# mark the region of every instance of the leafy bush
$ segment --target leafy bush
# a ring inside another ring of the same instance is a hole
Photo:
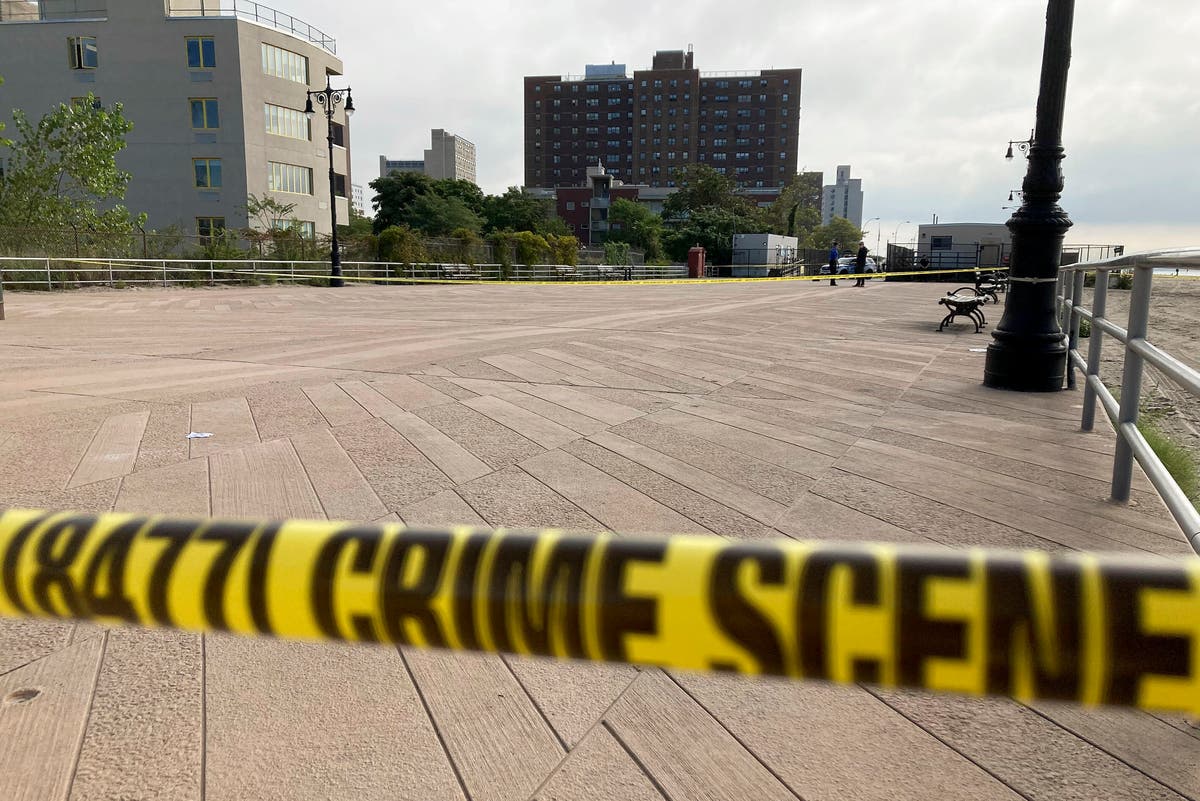
[[[382,261],[409,264],[423,262],[427,260],[421,237],[417,232],[406,226],[390,226],[382,231],[378,237],[378,246],[379,256]]]
[[[550,246],[544,237],[529,231],[522,231],[514,234],[517,260],[520,264],[531,266],[543,263],[551,251]]]
[[[548,235],[546,239],[550,249],[553,262],[561,265],[576,266],[577,262],[579,243],[578,239],[573,235],[562,236]]]
[[[605,264],[619,266],[625,265],[629,263],[630,253],[630,247],[628,243],[622,242],[609,241],[604,244]]]

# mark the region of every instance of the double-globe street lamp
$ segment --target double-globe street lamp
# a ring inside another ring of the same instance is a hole
[[[1035,392],[1062,391],[1067,364],[1067,345],[1056,314],[1056,292],[1063,240],[1072,223],[1059,204],[1064,184],[1061,163],[1065,155],[1062,140],[1067,78],[1070,61],[1075,0],[1049,0],[1035,129],[1029,142],[1010,142],[1006,156],[1012,158],[1013,146],[1028,154],[1028,166],[1022,189],[1022,205],[1007,223],[1012,235],[1010,279],[1003,316],[993,333],[993,343],[988,347],[983,384],[990,388]]]
[[[338,196],[336,189],[336,176],[333,159],[334,145],[334,129],[333,116],[338,106],[343,105],[347,117],[352,116],[355,110],[350,88],[336,89],[331,87],[329,76],[327,76],[327,85],[323,90],[308,91],[305,113],[310,120],[316,116],[314,101],[321,107],[327,119],[327,135],[329,166],[330,205],[332,233],[331,246],[331,264],[330,287],[344,287],[342,275],[337,229],[336,200]]]

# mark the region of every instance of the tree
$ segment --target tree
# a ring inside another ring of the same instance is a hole
[[[387,175],[371,181],[369,185],[376,193],[372,200],[377,212],[374,224],[374,232],[379,233],[392,226],[406,224],[408,211],[418,198],[429,193],[432,189],[433,181],[422,173],[405,173],[393,172]]]
[[[467,229],[478,232],[484,222],[458,197],[445,197],[432,192],[417,197],[407,210],[403,220],[410,227],[428,236],[445,236],[457,229]]]
[[[618,198],[612,202],[609,214],[610,229],[608,240],[628,243],[643,250],[648,261],[660,260],[663,255],[663,222],[660,216],[642,204],[623,198]]]
[[[444,179],[432,182],[431,191],[448,200],[456,199],[473,213],[481,217],[483,216],[486,198],[481,189],[473,182],[463,179]]]
[[[842,252],[849,253],[851,248],[857,248],[857,244],[862,240],[863,232],[850,221],[841,217],[834,217],[829,225],[818,226],[810,232],[806,240],[802,241],[801,246],[814,249],[827,249],[833,241],[837,241]]]
[[[773,233],[796,237],[803,242],[812,230],[820,225],[822,195],[821,172],[805,172],[797,175],[781,190],[779,198],[767,211],[768,223]]]
[[[132,175],[116,166],[116,155],[127,146],[125,138],[134,125],[123,117],[123,106],[118,103],[105,110],[90,92],[87,97],[70,104],[62,104],[42,117],[35,126],[21,109],[12,110],[17,139],[11,150],[5,180],[0,183],[0,226],[87,229],[99,232],[129,232],[145,222],[145,214],[134,216],[123,206],[112,202],[123,199]]]
[[[679,169],[672,175],[678,188],[664,203],[664,216],[675,219],[697,209],[716,208],[747,213],[755,207],[747,199],[736,194],[737,186],[734,180],[706,165],[694,164]]]
[[[518,187],[510,187],[503,195],[486,197],[484,208],[484,230],[488,232],[497,231],[528,231],[536,233],[570,234],[570,230],[557,216],[552,201],[534,197],[525,193]]]
[[[732,258],[732,238],[734,234],[767,230],[767,224],[761,211],[748,200],[736,194],[736,183],[707,165],[690,165],[673,174],[679,190],[668,198],[664,205],[664,216],[667,229],[664,242],[667,255],[676,261],[686,261],[688,249],[696,245],[704,246],[712,263],[730,262]]]
[[[735,234],[759,229],[753,217],[738,211],[712,207],[693,210],[687,217],[674,222],[666,237],[666,253],[676,262],[686,262],[688,251],[691,247],[698,245],[706,248],[708,260],[714,263],[728,263],[732,261],[732,241]]]

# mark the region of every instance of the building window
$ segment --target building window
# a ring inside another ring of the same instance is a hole
[[[952,250],[953,247],[952,236],[934,236],[930,238],[930,246],[932,250],[943,251]]]
[[[96,69],[98,65],[98,50],[96,37],[88,36],[68,37],[70,64],[71,69],[79,70]]]
[[[203,240],[210,240],[225,230],[226,226],[225,217],[196,217],[198,236]]]
[[[200,158],[193,160],[195,187],[200,188],[220,188],[222,184],[221,159],[217,158]]]
[[[344,175],[335,173],[334,178],[334,193],[337,197],[348,198],[347,191],[346,175]]]
[[[213,98],[189,98],[192,129],[200,130],[215,129],[220,128],[219,109],[218,99]]]
[[[311,168],[284,163],[268,162],[268,191],[296,194],[312,195],[312,176],[313,172]]]
[[[303,112],[270,104],[264,104],[265,126],[265,132],[269,134],[307,141],[311,141],[311,123]]]
[[[307,57],[263,42],[261,46],[262,52],[262,65],[264,74],[308,85],[309,81],[309,66]]]
[[[185,37],[188,68],[194,70],[206,70],[215,68],[215,42],[213,37],[206,36]]]
[[[93,96],[71,97],[71,105],[78,107],[88,107],[94,110],[98,110],[102,109],[102,103],[101,98]]]
[[[345,148],[345,126],[339,123],[330,121],[330,132],[335,146]]]

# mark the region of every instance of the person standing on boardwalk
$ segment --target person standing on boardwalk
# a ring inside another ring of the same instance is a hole
[[[837,276],[839,253],[837,240],[832,242],[829,254],[830,286],[836,286],[836,276]]]
[[[855,261],[854,270],[857,277],[855,287],[865,287],[865,275],[867,255],[869,251],[864,242],[860,242]]]

